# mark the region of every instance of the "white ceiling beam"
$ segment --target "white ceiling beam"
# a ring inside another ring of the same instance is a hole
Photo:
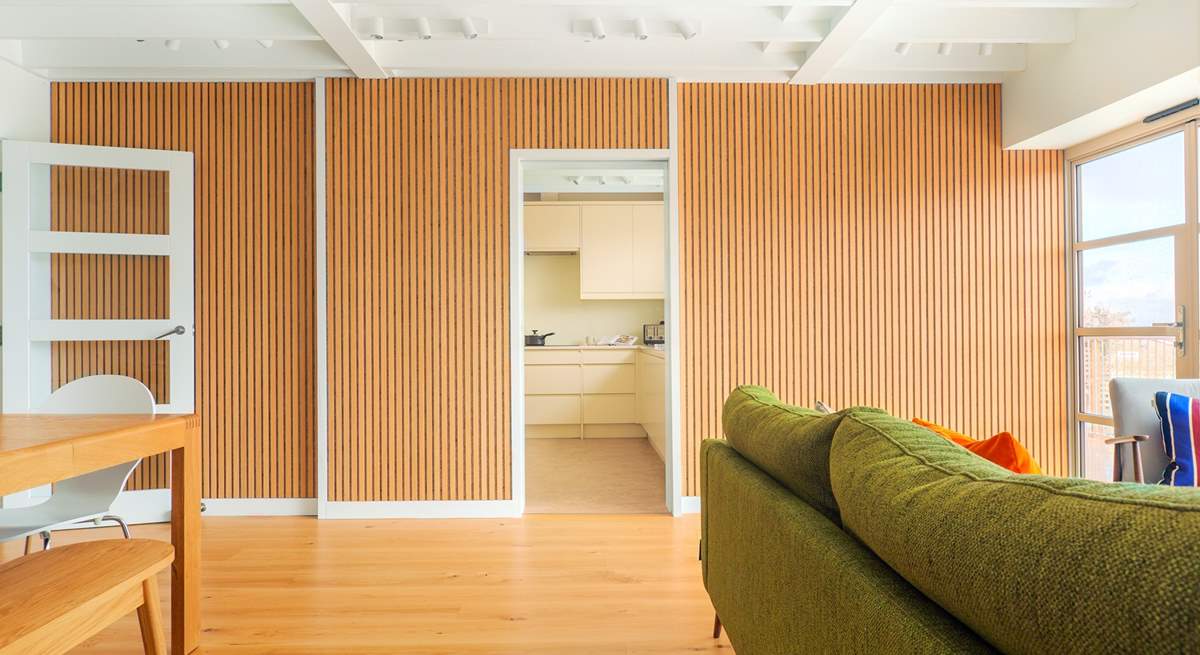
[[[361,40],[346,18],[329,0],[291,0],[293,5],[310,24],[351,71],[360,78],[387,78],[388,74],[375,58],[372,44]]]
[[[6,6],[0,3],[0,38],[40,39],[95,38],[134,39],[201,38],[299,40],[316,40],[320,38],[308,23],[290,6],[231,6],[218,8],[190,6],[146,6],[122,11],[113,7],[98,5],[72,6],[54,5],[36,6]]]
[[[794,84],[815,84],[821,82],[834,68],[838,63],[862,38],[890,6],[894,0],[857,0],[832,24],[828,34],[807,57],[789,81]]]
[[[1026,67],[1026,47],[1018,44],[996,44],[991,55],[981,55],[976,48],[956,48],[948,55],[938,54],[936,44],[915,44],[906,55],[897,54],[891,44],[882,42],[862,41],[851,50],[838,65],[838,71],[896,71],[957,72],[1020,71]]]
[[[1025,9],[905,6],[893,6],[884,13],[868,33],[867,38],[897,42],[920,43],[1027,43],[1060,44],[1073,42],[1075,35],[1075,18],[1073,9]]]
[[[459,72],[510,71],[519,75],[531,70],[564,74],[590,70],[599,75],[667,75],[671,71],[737,71],[796,70],[800,58],[794,53],[764,54],[755,43],[717,43],[698,48],[689,47],[690,42],[617,41],[611,39],[588,43],[552,43],[529,41],[456,41],[378,42],[376,52],[379,62],[388,69]]]
[[[1070,9],[1106,9],[1129,8],[1137,5],[1137,0],[896,0],[896,5],[917,6],[980,8]]]
[[[23,42],[23,61],[26,66],[40,69],[138,68],[224,68],[232,70],[248,68],[294,68],[312,70],[337,71],[345,70],[345,64],[325,43],[317,41],[292,41],[277,43],[267,50],[252,42],[241,42],[226,50],[215,49],[210,41],[202,40],[183,41],[178,51],[168,50],[160,40],[138,43],[131,41],[98,42],[93,40],[39,40]]]

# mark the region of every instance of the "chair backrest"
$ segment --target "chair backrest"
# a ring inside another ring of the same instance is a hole
[[[155,414],[155,399],[146,386],[134,378],[116,375],[97,375],[77,379],[55,390],[48,401],[38,411],[49,414]],[[141,460],[135,460],[130,462],[55,483],[53,494],[59,502],[71,504],[80,508],[81,513],[88,514],[108,511]]]
[[[1150,436],[1150,440],[1142,443],[1140,447],[1145,482],[1152,484],[1159,482],[1168,463],[1162,437],[1159,419],[1153,403],[1155,394],[1160,391],[1183,394],[1193,397],[1200,397],[1200,379],[1189,379],[1112,378],[1109,387],[1114,423],[1115,436],[1128,436],[1144,434]],[[1132,463],[1127,452],[1122,452],[1122,480],[1134,481]]]
[[[146,386],[134,378],[116,375],[96,375],[77,379],[61,387],[52,393],[48,402],[39,409],[40,413],[55,414],[154,414],[155,408],[154,397]]]

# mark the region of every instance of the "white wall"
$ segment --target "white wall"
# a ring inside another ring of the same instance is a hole
[[[1025,148],[1065,148],[1138,121],[1156,111],[1200,95],[1200,0],[1140,0],[1134,7],[1123,9],[1091,9],[1076,12],[1076,39],[1069,45],[1028,45],[1027,70],[1008,76],[1003,83],[1003,140],[1006,147]]]
[[[664,303],[660,300],[580,300],[580,283],[579,257],[574,255],[525,255],[525,269],[524,332],[536,329],[541,333],[555,332],[548,341],[548,345],[571,345],[583,343],[587,336],[608,336],[620,334],[634,334],[641,341],[643,325],[664,320]]]
[[[48,141],[50,133],[50,86],[47,80],[37,77],[0,58],[0,139],[11,139]],[[0,506],[14,507],[26,505],[33,501],[27,491],[4,498],[0,496]],[[2,209],[3,197],[0,191],[0,213]],[[2,154],[0,154],[0,165],[2,165]],[[0,367],[4,363],[0,356]]]

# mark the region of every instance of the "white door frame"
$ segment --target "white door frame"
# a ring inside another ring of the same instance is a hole
[[[666,172],[663,196],[667,211],[667,237],[665,315],[667,328],[666,351],[667,380],[666,447],[664,462],[666,475],[665,498],[668,511],[678,517],[684,510],[682,496],[680,418],[679,308],[678,213],[676,172],[671,149],[511,149],[510,154],[510,304],[511,420],[510,431],[512,495],[520,515],[525,511],[525,436],[524,403],[525,384],[523,360],[524,346],[522,323],[524,300],[524,216],[523,163],[540,161],[661,162]]]

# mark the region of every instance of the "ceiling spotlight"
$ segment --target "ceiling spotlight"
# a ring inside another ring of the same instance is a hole
[[[938,45],[937,54],[943,56],[947,56],[951,54],[953,46],[953,44],[948,42],[943,42]]]
[[[598,176],[598,183],[601,185],[607,185],[607,180],[605,176]]]
[[[912,44],[908,42],[900,42],[895,45],[894,51],[897,55],[904,56],[908,55],[912,48]]]
[[[980,56],[992,56],[994,49],[993,43],[980,43],[978,52]]]
[[[369,38],[373,40],[382,40],[385,38],[384,21],[382,17],[376,16],[368,19],[367,33]]]
[[[568,178],[571,183],[576,186],[580,185],[580,177],[576,176],[573,176]]]
[[[599,18],[592,18],[592,28],[593,38],[596,40],[604,40],[607,35],[603,25],[603,21]]]
[[[648,36],[645,19],[640,17],[635,19],[634,24],[634,31],[636,39],[644,41],[648,39]]]
[[[462,31],[466,39],[473,40],[478,38],[479,34],[475,27],[474,23],[470,17],[463,17],[461,23]]]
[[[432,39],[432,33],[428,19],[423,17],[421,17],[416,19],[417,30],[420,40],[428,40]]]
[[[686,40],[690,40],[694,38],[698,35],[699,31],[694,23],[689,20],[681,20],[677,25],[679,33]]]
[[[217,39],[213,41],[214,46],[222,50],[228,49],[230,46],[230,41],[223,39]]]
[[[263,48],[269,49],[274,45],[274,41],[270,39],[260,39],[256,42]]]
[[[180,50],[182,43],[180,39],[169,39],[164,42],[164,46],[169,50],[176,51]]]

